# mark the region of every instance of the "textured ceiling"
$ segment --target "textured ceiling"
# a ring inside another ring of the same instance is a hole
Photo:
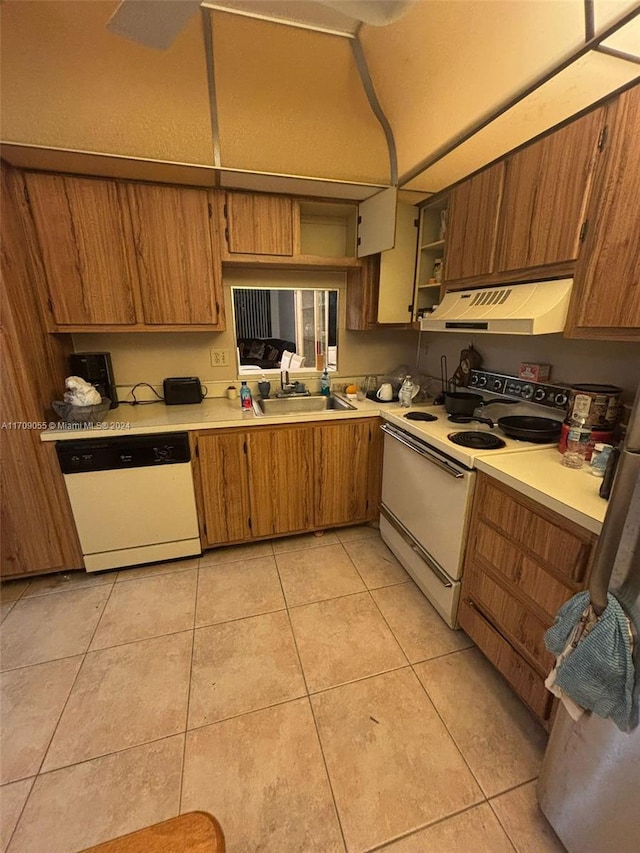
[[[212,162],[212,151],[205,60],[199,16],[193,17],[168,51],[154,51],[107,32],[106,23],[119,3],[106,0],[49,0],[2,3],[2,16],[0,68],[2,83],[2,136],[6,140],[159,159],[204,163]]]
[[[212,166],[213,152],[201,16],[196,14],[167,51],[155,51],[107,32],[106,24],[118,4],[113,0],[6,0],[0,4],[2,137],[7,141],[149,159]],[[576,0],[418,0],[401,19],[385,27],[363,26],[359,32],[378,96],[394,131],[401,175],[412,170],[584,43],[584,2]],[[385,137],[366,100],[347,39],[213,11],[213,41],[222,165],[228,168],[303,175],[346,181],[384,183],[390,179]],[[571,108],[561,92],[562,105],[551,102],[559,90],[552,85],[496,126],[411,186],[434,191],[499,155],[499,145],[509,148],[543,129],[528,121],[532,116],[565,118]],[[233,6],[257,6],[274,13],[285,6],[292,17],[310,14],[308,6],[329,26],[339,13],[299,0],[237,0]],[[630,0],[596,1],[596,23],[602,25],[635,4]],[[568,85],[584,99],[573,111],[589,103],[589,77],[584,74]],[[610,62],[604,70],[609,91],[636,67],[617,73]],[[592,96],[603,97],[602,74],[593,76]]]
[[[389,182],[389,165],[386,143],[382,131],[367,102],[347,39],[223,13],[213,13],[215,74],[222,164],[228,167],[372,182]]]
[[[213,152],[201,16],[196,14],[167,51],[153,50],[108,32],[105,26],[118,4],[114,2],[80,2],[73,0],[6,2],[2,7],[2,134],[5,141],[172,161],[213,165]],[[389,178],[388,156],[383,133],[366,100],[347,39],[214,11],[214,49],[222,160],[225,167],[297,174],[351,181],[385,183]]]

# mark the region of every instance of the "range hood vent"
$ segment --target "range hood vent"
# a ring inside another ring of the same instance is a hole
[[[445,295],[440,305],[430,314],[421,319],[421,331],[473,332],[494,334],[535,335],[558,333],[564,330],[568,309],[573,279],[564,279],[525,284],[517,284],[492,288],[451,291]]]

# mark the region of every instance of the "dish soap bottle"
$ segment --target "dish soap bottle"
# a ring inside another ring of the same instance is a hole
[[[246,380],[241,381],[240,397],[241,403],[241,408],[247,410],[252,409],[252,396]]]
[[[330,396],[330,380],[329,380],[327,368],[325,367],[322,374],[320,381],[320,394],[324,396]]]
[[[399,392],[399,400],[401,407],[410,408],[412,402],[414,386],[412,381],[410,375],[407,375],[404,380]]]

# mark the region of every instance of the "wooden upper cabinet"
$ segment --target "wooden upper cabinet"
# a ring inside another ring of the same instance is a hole
[[[607,114],[607,128],[604,148],[587,214],[588,223],[586,237],[577,266],[566,334],[571,337],[640,340],[640,217],[638,211],[638,200],[640,196],[640,86],[636,86],[621,95],[611,106]]]
[[[146,324],[161,325],[220,325],[221,285],[221,264],[219,248],[214,238],[211,225],[212,211],[208,191],[204,189],[130,183],[122,186],[129,203],[138,269],[143,318]]]
[[[600,108],[590,113],[506,158],[504,183],[498,228],[495,264],[496,272],[545,266],[575,260],[580,249],[580,236],[597,156],[600,134],[604,124],[604,109]]]
[[[291,198],[280,196],[227,192],[225,205],[226,225],[226,236],[229,252],[233,253],[290,256],[294,254],[293,202]]]
[[[128,223],[120,203],[117,184],[109,181],[36,173],[25,173],[24,178],[46,277],[53,316],[57,325],[132,325],[136,321],[132,281],[136,274]]]
[[[447,244],[443,277],[446,282],[487,274],[493,272],[496,235],[504,177],[504,163],[500,162],[458,185],[452,190],[449,198],[448,219],[446,238]]]

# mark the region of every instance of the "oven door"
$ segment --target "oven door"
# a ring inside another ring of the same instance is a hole
[[[385,433],[381,517],[381,531],[386,542],[449,624],[455,623],[465,539],[474,483],[475,474],[394,425],[385,424],[381,427]]]

